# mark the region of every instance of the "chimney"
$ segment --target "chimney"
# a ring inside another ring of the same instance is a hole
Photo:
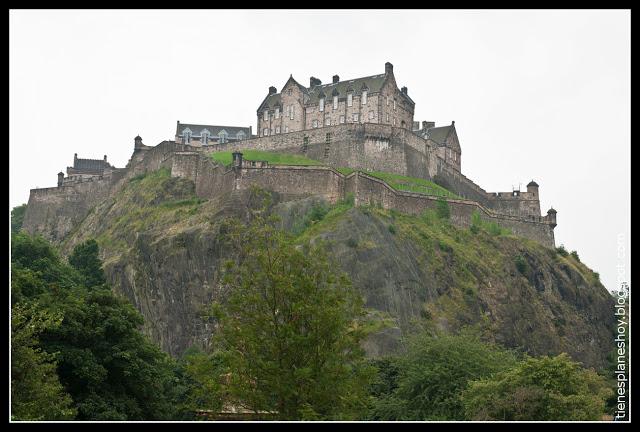
[[[103,157],[104,162],[107,162],[107,155],[104,155],[104,159]]]
[[[452,121],[451,124],[451,126],[454,126],[455,125],[455,121]]]
[[[386,62],[385,65],[385,74],[387,74],[388,75],[393,73],[393,66],[390,62]]]
[[[77,153],[75,153],[74,156],[74,165],[75,167],[75,163],[77,160]]]
[[[333,83],[338,83],[339,81],[339,75],[334,75],[333,78]]]
[[[407,95],[408,95],[408,90],[406,86],[405,86],[401,88],[401,92]]]
[[[57,183],[58,187],[61,187],[63,183],[64,174],[63,172],[59,172],[58,175],[58,181]]]
[[[321,85],[321,80],[318,79],[314,77],[310,77],[310,87],[315,87],[313,86]]]
[[[422,129],[429,129],[435,127],[435,122],[423,121],[422,124]]]
[[[277,91],[276,87],[272,86],[270,86],[269,89],[269,95],[276,94],[277,92]]]

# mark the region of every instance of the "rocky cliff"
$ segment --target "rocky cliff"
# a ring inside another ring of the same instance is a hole
[[[331,206],[314,197],[276,196],[272,210],[281,216],[283,227],[295,234],[298,242],[326,240],[333,256],[365,298],[367,306],[380,323],[379,330],[367,342],[367,350],[372,357],[397,350],[400,334],[417,326],[431,326],[451,331],[469,324],[478,324],[497,341],[509,347],[518,347],[532,354],[558,353],[564,351],[589,366],[603,366],[612,347],[613,300],[592,271],[570,256],[563,256],[532,241],[483,229],[475,230],[456,228],[434,213],[412,216],[373,207],[355,207],[347,202]],[[171,177],[167,169],[129,179],[124,187],[101,202],[59,243],[67,254],[77,243],[95,237],[102,249],[106,273],[115,290],[129,298],[145,317],[145,331],[168,352],[177,356],[192,344],[205,345],[213,325],[200,317],[207,304],[219,295],[218,282],[226,252],[220,243],[219,229],[221,220],[228,216],[246,218],[254,204],[248,191],[236,192],[207,201],[196,198],[193,181]]]

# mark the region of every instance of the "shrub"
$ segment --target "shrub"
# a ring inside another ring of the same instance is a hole
[[[572,251],[570,255],[576,260],[576,261],[581,262],[578,254],[576,250]]]
[[[437,201],[436,211],[439,218],[442,219],[449,219],[450,217],[450,208],[447,202],[447,201],[440,197]]]
[[[560,246],[556,248],[556,252],[560,255],[564,257],[567,257],[569,254],[564,246],[565,245],[560,245]]]
[[[390,224],[388,227],[389,232],[394,235],[396,234],[396,229],[394,225]]]
[[[522,255],[518,255],[515,259],[515,264],[517,269],[522,275],[526,275],[528,268],[528,264],[524,257]]]
[[[358,241],[355,239],[351,237],[347,240],[346,245],[352,248],[356,248],[358,245]]]

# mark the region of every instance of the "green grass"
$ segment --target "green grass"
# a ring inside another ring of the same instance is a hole
[[[453,193],[431,181],[423,179],[404,176],[390,173],[374,171],[363,171],[367,174],[385,181],[394,189],[418,193],[435,196],[460,199],[461,197]]]
[[[270,164],[275,165],[299,165],[303,166],[324,165],[320,162],[300,155],[277,153],[255,150],[242,150],[243,158],[244,160],[255,161],[266,161]],[[226,152],[216,152],[210,154],[211,159],[226,166],[231,165],[232,161],[232,154],[231,150]]]

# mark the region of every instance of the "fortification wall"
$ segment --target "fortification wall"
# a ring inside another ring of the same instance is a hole
[[[405,129],[379,124],[364,123],[366,124],[346,124],[280,134],[246,140],[239,142],[219,144],[203,150],[207,152],[252,150],[278,151],[302,155],[334,167],[347,167],[358,169],[389,172],[409,176],[429,179],[436,168],[429,169],[431,148],[426,140]]]

